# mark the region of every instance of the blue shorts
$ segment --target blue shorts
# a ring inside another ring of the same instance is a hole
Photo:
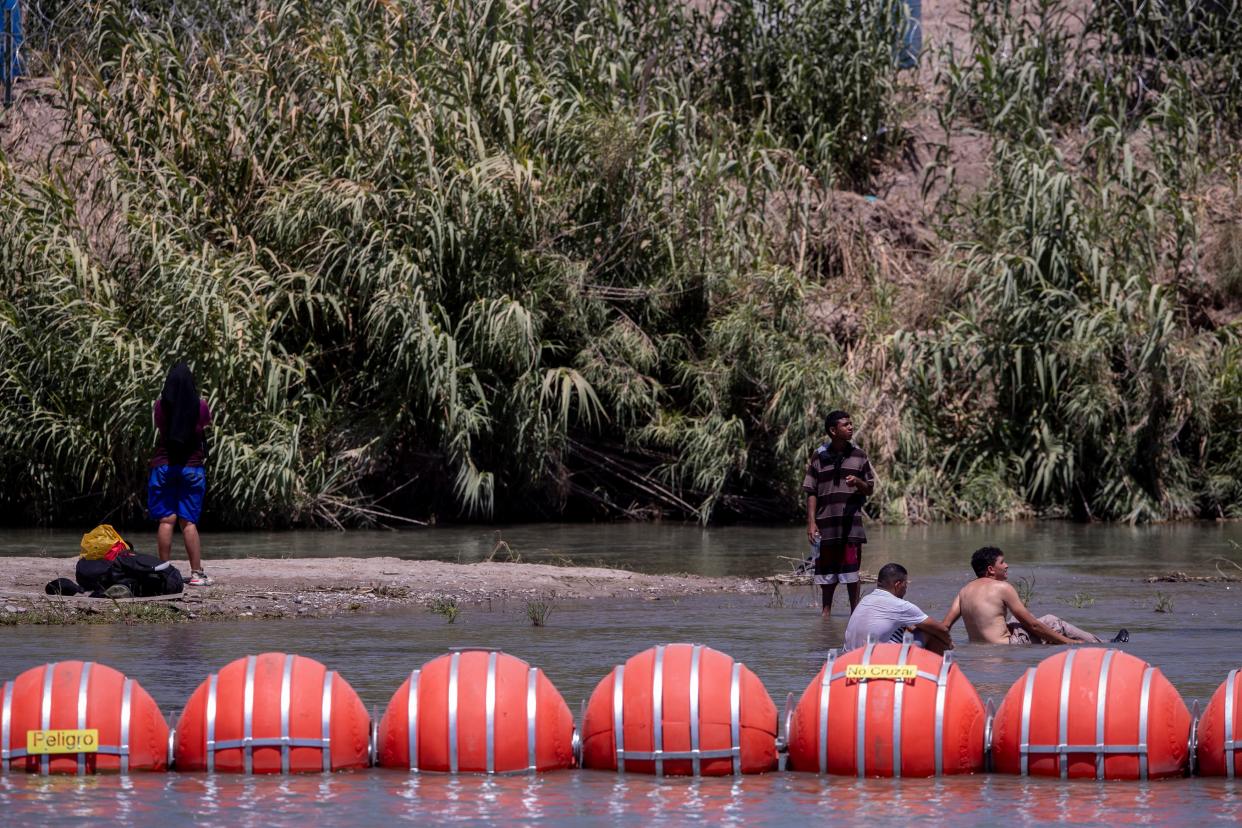
[[[190,523],[197,523],[200,518],[206,486],[204,468],[196,466],[170,466],[164,465],[150,469],[147,494],[148,510],[152,519],[159,520],[173,514]]]

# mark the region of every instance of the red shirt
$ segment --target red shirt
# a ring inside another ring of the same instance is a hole
[[[211,411],[205,399],[200,399],[200,405],[198,422],[195,429],[196,443],[184,465],[192,467],[203,467],[205,459],[205,444],[203,438],[205,428],[211,424]],[[155,452],[149,464],[150,468],[169,465],[169,461],[165,435],[166,422],[162,408],[161,401],[157,400],[154,405],[153,412],[154,421],[158,431],[158,437]]]

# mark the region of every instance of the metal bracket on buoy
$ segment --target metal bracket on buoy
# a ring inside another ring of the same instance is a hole
[[[1188,738],[1188,761],[1187,776],[1194,776],[1196,769],[1197,735],[1198,726],[1200,715],[1200,703],[1198,699],[1194,699],[1191,709],[1192,718]]]
[[[379,712],[377,706],[373,706],[371,713],[371,719],[369,727],[369,742],[368,751],[369,765],[374,768],[378,763],[378,734]]]
[[[583,698],[580,703],[580,713],[578,723],[575,723],[571,740],[571,747],[576,767],[583,767],[583,756],[584,748],[582,734],[579,728],[579,724],[585,727],[587,700]]]
[[[993,732],[995,713],[994,699],[990,696],[986,700],[985,709],[984,744],[983,743],[984,766],[985,773],[993,771]]]
[[[167,751],[167,766],[170,770],[174,768],[175,760],[176,733],[180,712],[172,709],[169,713],[167,718],[169,726],[169,731]]]
[[[778,771],[785,771],[787,767],[789,748],[789,741],[792,718],[794,710],[794,695],[791,691],[787,696],[783,713],[778,724],[778,734],[776,740],[776,748],[778,756]]]

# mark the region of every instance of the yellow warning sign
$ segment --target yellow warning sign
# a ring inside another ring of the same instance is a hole
[[[846,680],[874,680],[878,679],[897,680],[914,680],[918,674],[918,666],[913,664],[902,665],[890,664],[856,664],[846,666]]]
[[[27,730],[27,753],[34,755],[57,754],[97,753],[99,746],[98,729],[86,729],[82,730]]]

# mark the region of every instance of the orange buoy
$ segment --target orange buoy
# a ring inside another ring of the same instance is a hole
[[[789,765],[792,769],[865,777],[924,777],[978,772],[984,769],[985,709],[972,684],[948,654],[942,657],[918,647],[908,638],[902,643],[872,643],[839,656],[833,651],[796,706],[788,728]]]
[[[1234,669],[1228,673],[1227,677],[1214,693],[1198,723],[1196,752],[1197,770],[1200,775],[1236,778],[1242,763],[1242,741],[1239,737],[1239,708],[1242,703],[1242,683],[1239,679],[1239,669]]]
[[[177,769],[253,773],[323,772],[369,765],[370,721],[364,705],[348,682],[313,659],[279,652],[239,658],[207,678],[192,694],[178,720],[175,732],[175,762]]]
[[[1190,714],[1179,694],[1158,668],[1119,650],[1098,648],[1072,648],[1049,657],[1025,673],[1008,692],[994,719],[992,753],[995,770],[1006,773],[1067,778],[1146,779],[1182,775],[1189,768]]]
[[[573,766],[576,734],[572,714],[560,693],[542,671],[513,656],[497,651],[467,650],[438,656],[410,674],[394,694],[380,722],[377,737],[378,765],[421,771],[493,773],[563,769]]]
[[[723,653],[701,645],[671,644],[644,650],[616,668],[598,684],[589,701],[583,723],[583,767],[665,775],[720,775],[763,772],[777,768],[776,709],[761,680],[742,664]]]
[[[0,721],[0,773],[11,769],[42,773],[93,773],[102,771],[161,770],[167,769],[169,728],[156,704],[140,684],[108,666],[93,662],[65,661],[30,669],[3,685]],[[58,745],[64,749],[55,753],[41,753]]]

